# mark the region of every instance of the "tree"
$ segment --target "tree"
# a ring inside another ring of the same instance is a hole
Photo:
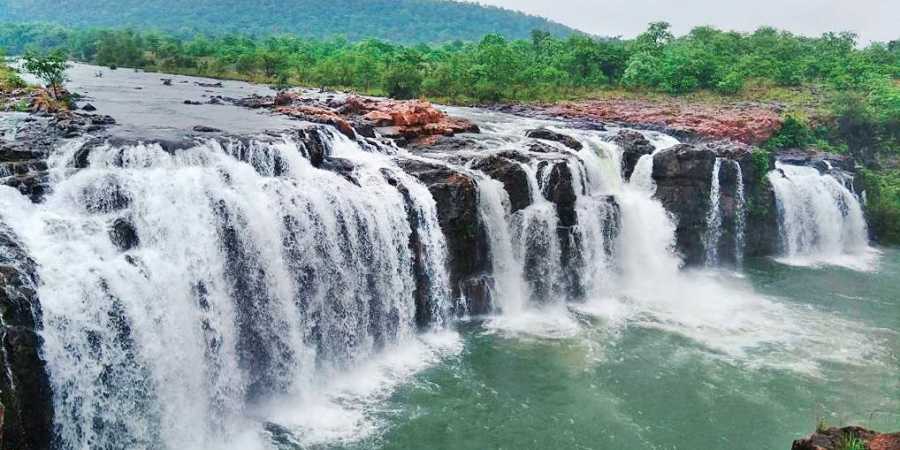
[[[27,72],[31,73],[43,81],[46,87],[54,99],[59,99],[62,90],[62,86],[66,79],[65,73],[69,66],[66,60],[66,55],[64,51],[60,50],[55,50],[45,54],[41,54],[34,51],[28,51],[24,56],[24,62],[23,67]]]

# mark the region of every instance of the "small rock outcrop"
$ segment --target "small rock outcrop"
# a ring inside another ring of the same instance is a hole
[[[638,162],[642,156],[652,154],[655,148],[651,142],[641,133],[633,130],[622,130],[611,140],[623,149],[622,164],[622,175],[625,180],[630,180],[632,174]]]
[[[878,433],[861,427],[849,426],[851,427],[838,428],[834,427],[818,431],[805,438],[794,441],[791,450],[844,450],[857,447],[849,447],[855,443],[863,445],[866,450],[900,450],[900,433],[886,434]]]
[[[492,178],[502,182],[509,197],[512,214],[519,211],[530,205],[532,201],[529,186],[528,175],[519,163],[511,159],[498,155],[493,155],[475,162],[472,168],[483,172]]]
[[[573,137],[544,128],[540,128],[538,129],[528,130],[525,135],[530,138],[558,142],[573,150],[578,151],[582,149],[583,147],[582,143]]]

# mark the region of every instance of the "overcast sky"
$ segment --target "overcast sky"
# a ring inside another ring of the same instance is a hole
[[[728,30],[751,31],[761,25],[769,25],[808,35],[818,35],[826,31],[855,31],[865,43],[872,40],[887,41],[900,38],[900,0],[647,0],[477,0],[481,3],[500,6],[543,16],[590,33],[599,35],[632,37],[645,29],[647,23],[662,20],[670,22],[678,35],[698,25],[711,25]]]

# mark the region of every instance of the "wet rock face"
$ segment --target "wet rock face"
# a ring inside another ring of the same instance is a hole
[[[511,159],[497,155],[492,155],[475,163],[472,168],[483,172],[492,178],[502,182],[508,195],[510,200],[511,212],[514,213],[525,208],[531,204],[531,194],[529,188],[528,175],[519,163]]]
[[[10,230],[0,224],[0,310],[3,314],[0,329],[0,399],[3,408],[2,437],[2,449],[49,449],[51,444],[53,412],[51,389],[44,362],[40,356],[42,341],[38,333],[41,326],[41,310],[36,291],[37,281],[35,266]]]
[[[623,149],[622,164],[622,175],[625,180],[629,180],[637,163],[642,156],[652,154],[655,149],[653,145],[644,135],[639,132],[631,130],[622,130],[611,140]]]
[[[573,137],[544,128],[537,129],[526,131],[526,136],[530,138],[558,142],[576,151],[581,150],[583,147],[582,143]]]
[[[676,244],[688,265],[701,264],[704,260],[705,251],[703,240],[706,230],[706,218],[710,205],[711,176],[717,155],[709,149],[699,149],[690,145],[682,144],[658,153],[654,156],[654,164],[652,176],[657,185],[656,197],[661,201],[663,205],[676,219]]]
[[[886,434],[879,433],[859,427],[852,426],[841,428],[830,428],[826,430],[818,431],[803,439],[795,440],[790,450],[845,450],[847,441],[857,440],[863,444],[867,450],[900,450],[900,433]]]
[[[726,263],[735,263],[737,224],[742,218],[745,222],[743,255],[748,256],[765,256],[775,254],[778,250],[778,229],[774,193],[766,178],[766,172],[760,173],[753,160],[752,147],[730,141],[713,141],[694,145],[682,144],[654,155],[653,178],[657,185],[656,196],[677,221],[676,236],[677,246],[688,265],[699,265],[704,263],[706,250],[704,240],[707,230],[707,216],[711,208],[717,206],[710,204],[713,167],[717,158],[721,159],[719,178],[719,205],[722,221],[718,250],[720,261]],[[739,208],[738,185],[738,167],[743,181],[744,199],[743,209]],[[774,161],[770,161],[769,170],[774,168]]]
[[[478,213],[478,188],[475,180],[470,176],[441,165],[412,160],[401,159],[396,162],[406,172],[415,177],[428,187],[436,203],[439,223],[447,241],[450,282],[454,298],[464,298],[469,304],[456,306],[466,309],[470,314],[483,314],[489,312],[491,303],[489,296],[490,290],[485,283],[491,267],[487,234]]]

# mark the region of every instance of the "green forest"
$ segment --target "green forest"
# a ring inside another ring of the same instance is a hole
[[[0,46],[10,54],[61,49],[74,59],[109,66],[132,67],[164,72],[248,80],[282,86],[296,85],[354,90],[361,93],[404,98],[423,97],[452,104],[479,104],[629,96],[684,99],[703,102],[772,101],[784,104],[785,127],[762,147],[766,150],[812,147],[851,155],[868,167],[863,180],[867,184],[869,220],[880,234],[900,243],[900,177],[896,168],[900,162],[900,41],[861,46],[853,33],[827,33],[819,37],[807,37],[765,27],[748,34],[701,26],[682,36],[674,36],[666,22],[654,23],[634,39],[600,39],[578,34],[560,37],[545,31],[533,31],[528,39],[511,39],[491,33],[475,41],[406,45],[379,40],[315,39],[286,34],[255,38],[240,34],[180,36],[163,32],[114,29],[73,29],[41,24],[0,25]]]
[[[237,32],[258,37],[284,33],[313,38],[330,38],[342,36],[352,41],[374,38],[403,43],[434,42],[447,42],[458,39],[475,40],[488,33],[497,33],[509,38],[527,38],[533,29],[541,29],[560,36],[574,34],[575,30],[546,19],[500,8],[479,5],[475,3],[439,0],[345,0],[326,2],[314,0],[275,0],[258,1],[236,0],[201,0],[181,1],[147,0],[0,0],[0,23],[43,22],[78,28],[93,27],[156,29],[182,36],[204,33],[218,35]]]

